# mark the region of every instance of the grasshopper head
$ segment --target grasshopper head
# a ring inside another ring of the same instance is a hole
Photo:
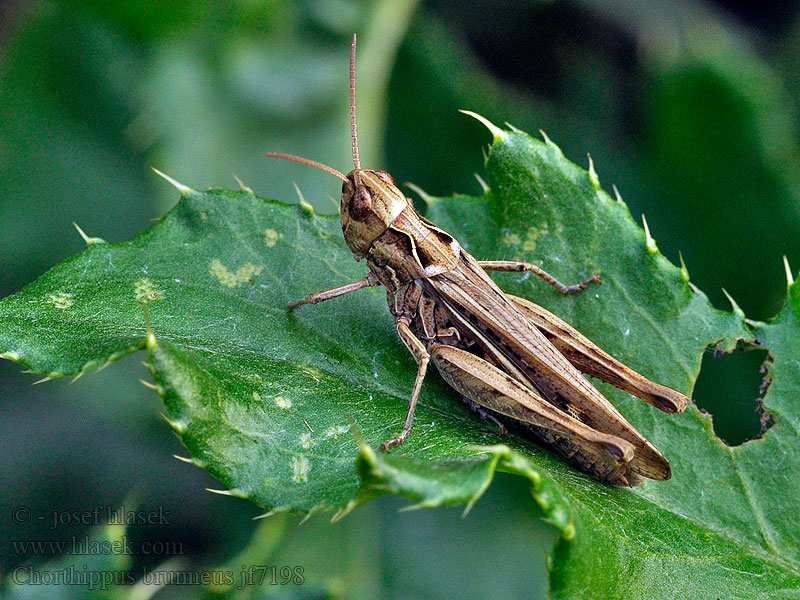
[[[343,184],[340,210],[342,228],[345,241],[357,259],[363,258],[373,241],[385,231],[395,219],[410,204],[404,194],[398,189],[390,175],[384,171],[356,168],[348,174]]]

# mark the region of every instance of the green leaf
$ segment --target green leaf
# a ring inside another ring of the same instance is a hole
[[[595,175],[569,163],[551,141],[540,142],[518,131],[496,132],[486,165],[491,192],[480,198],[428,199],[428,217],[454,234],[476,258],[523,259],[540,264],[563,281],[576,281],[599,271],[604,284],[564,298],[533,277],[501,273],[497,279],[507,291],[528,297],[557,313],[645,376],[689,392],[708,345],[730,351],[739,339],[756,340],[770,351],[772,384],[764,404],[776,422],[763,439],[730,449],[713,436],[710,418],[693,408],[672,418],[607,385],[597,384],[632,422],[670,458],[674,476],[669,482],[647,482],[634,490],[612,488],[589,479],[524,438],[505,436],[470,413],[435,374],[425,381],[412,435],[389,455],[372,450],[400,429],[413,379],[415,365],[394,334],[381,289],[368,289],[334,301],[287,312],[286,303],[311,291],[362,278],[366,269],[349,258],[335,217],[322,217],[307,208],[262,200],[247,192],[182,190],[182,200],[160,222],[126,243],[94,243],[0,304],[0,349],[8,357],[49,375],[74,374],[146,346],[155,384],[165,403],[169,420],[196,463],[217,477],[233,495],[249,498],[272,511],[338,509],[343,513],[384,492],[403,494],[422,506],[475,502],[498,469],[523,475],[530,480],[535,510],[561,533],[550,563],[553,597],[614,597],[634,598],[795,596],[800,586],[800,538],[792,507],[800,489],[797,409],[790,402],[800,376],[796,338],[800,324],[789,302],[775,323],[748,325],[741,314],[716,311],[632,220],[624,204],[603,192]],[[146,335],[144,301],[154,334]]]

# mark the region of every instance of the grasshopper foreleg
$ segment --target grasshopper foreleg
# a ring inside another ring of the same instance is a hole
[[[585,289],[592,283],[601,281],[599,275],[595,274],[585,280],[573,285],[567,285],[562,283],[549,273],[537,266],[528,262],[516,261],[478,261],[478,264],[485,270],[508,272],[519,272],[528,271],[536,275],[549,284],[560,293],[565,294],[571,294]]]
[[[346,294],[363,288],[381,285],[371,271],[367,276],[360,280],[332,288],[312,293],[301,299],[289,302],[287,307],[290,311],[304,304],[315,304]]]

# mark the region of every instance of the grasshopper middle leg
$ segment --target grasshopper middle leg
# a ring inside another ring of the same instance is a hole
[[[591,283],[600,282],[600,276],[595,274],[585,280],[573,285],[568,285],[564,284],[547,272],[539,267],[531,263],[519,261],[478,261],[479,265],[486,270],[506,272],[519,272],[528,271],[536,275],[549,284],[560,293],[565,294],[571,294],[586,289]]]

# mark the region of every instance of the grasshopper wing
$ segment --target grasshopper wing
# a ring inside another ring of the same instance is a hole
[[[523,298],[506,295],[520,310],[574,366],[582,372],[595,377],[637,397],[667,413],[681,412],[686,408],[687,400],[685,395],[668,387],[649,380],[614,358],[600,348],[563,320],[538,305]]]

